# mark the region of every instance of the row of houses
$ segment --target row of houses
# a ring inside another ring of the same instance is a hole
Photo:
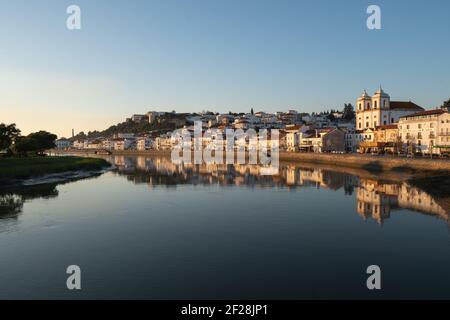
[[[363,133],[367,138],[361,141],[358,148],[359,152],[394,153],[403,153],[433,155],[433,154],[440,155],[450,153],[450,115],[448,109],[436,109],[432,110],[423,111],[400,117],[398,123],[387,125],[378,126],[374,129],[366,129]]]
[[[391,101],[390,96],[381,87],[370,97],[366,91],[356,100],[356,115],[353,121],[344,121],[342,112],[335,112],[331,115],[300,113],[294,110],[273,113],[257,112],[234,114],[218,114],[207,112],[196,114],[178,114],[174,112],[161,112],[151,111],[144,115],[134,115],[127,120],[139,122],[147,120],[151,123],[163,121],[172,121],[176,128],[181,128],[193,138],[194,126],[195,121],[201,121],[203,132],[209,129],[219,129],[223,134],[224,141],[226,129],[240,130],[253,129],[257,131],[267,129],[278,129],[280,133],[278,144],[281,149],[289,152],[384,153],[418,153],[431,155],[436,154],[446,154],[450,152],[449,111],[444,109],[427,110],[410,101]],[[140,150],[170,150],[177,142],[170,131],[162,134],[143,134],[139,136],[132,134],[120,134],[110,137],[71,142],[65,139],[57,140],[57,148],[121,150],[133,149]],[[201,142],[203,146],[214,145],[212,137],[203,137]]]
[[[290,110],[283,112],[267,113],[262,111],[253,113],[253,109],[250,113],[231,113],[222,114],[209,112],[195,113],[188,113],[164,112],[150,111],[145,114],[135,114],[125,120],[128,121],[138,122],[147,121],[151,124],[164,122],[174,124],[178,129],[186,125],[190,125],[197,121],[204,122],[206,127],[211,128],[223,126],[229,127],[235,129],[282,129],[289,125],[304,124],[313,124],[319,127],[326,127],[338,122],[345,122],[342,118],[343,112],[333,112],[331,119],[328,114],[318,114],[300,113],[295,110]]]

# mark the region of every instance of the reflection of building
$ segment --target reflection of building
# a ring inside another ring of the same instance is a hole
[[[183,163],[177,164],[173,163],[169,157],[140,157],[113,156],[113,162],[118,169],[118,173],[126,175],[129,180],[135,183],[147,183],[150,187],[157,186],[173,186],[186,184],[199,185],[241,186],[284,187],[291,189],[306,187],[322,188],[332,190],[344,189],[345,195],[351,195],[355,192],[357,213],[365,219],[373,219],[380,223],[391,216],[393,210],[408,209],[436,216],[449,222],[449,216],[447,210],[428,194],[406,183],[388,183],[373,179],[361,178],[357,176],[327,169],[306,167],[292,164],[281,165],[278,175],[271,176],[261,175],[262,166],[243,164],[230,165],[224,164],[205,164],[199,165]]]
[[[360,186],[356,188],[357,212],[365,219],[372,218],[379,223],[382,223],[384,219],[389,218],[391,208],[397,206],[397,198],[396,194],[398,193],[395,189],[395,185],[389,184],[379,184],[378,182],[369,180],[361,180]]]
[[[381,224],[385,219],[389,218],[392,210],[405,209],[409,209],[426,213],[438,216],[446,220],[449,218],[447,211],[443,208],[428,194],[420,190],[405,183],[398,184],[392,183],[381,183],[377,181],[365,179],[361,179],[361,182],[356,191],[356,201],[357,212],[365,219],[372,218]]]

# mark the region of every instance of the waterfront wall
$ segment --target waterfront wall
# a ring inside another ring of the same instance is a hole
[[[408,158],[384,155],[347,154],[308,153],[292,152],[280,152],[280,161],[285,161],[302,163],[314,163],[372,170],[388,171],[391,170],[399,171],[412,170],[437,170],[450,171],[450,160],[446,159],[431,158]],[[135,156],[171,156],[171,150],[160,151],[156,150],[139,151],[137,150],[126,150],[124,151],[112,151],[112,155]],[[81,150],[61,151],[53,150],[52,153],[61,154],[70,154],[91,155],[97,152],[94,150]]]
[[[413,158],[409,158],[381,155],[383,156],[378,156],[355,154],[335,154],[313,153],[296,153],[280,152],[280,161],[289,161],[328,164],[339,166],[343,166],[373,170],[397,170],[399,171],[411,169],[416,170],[441,170],[450,171],[450,160],[445,159]]]

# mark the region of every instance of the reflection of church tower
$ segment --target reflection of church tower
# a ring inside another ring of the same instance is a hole
[[[357,211],[360,216],[365,220],[371,218],[375,220],[381,224],[386,219],[390,217],[390,211],[393,204],[395,207],[396,200],[396,196],[393,197],[387,194],[382,190],[378,190],[378,183],[366,180],[368,181],[361,181],[361,185],[356,189]]]

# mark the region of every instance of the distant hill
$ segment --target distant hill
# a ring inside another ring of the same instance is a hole
[[[114,125],[103,131],[91,131],[87,133],[81,132],[69,140],[76,141],[74,140],[93,139],[103,137],[111,137],[115,134],[122,133],[147,134],[154,132],[161,133],[174,130],[178,128],[182,128],[186,123],[185,118],[190,114],[175,114],[169,113],[161,117],[151,124],[150,124],[146,118],[139,122],[136,122],[129,119],[127,121]]]

